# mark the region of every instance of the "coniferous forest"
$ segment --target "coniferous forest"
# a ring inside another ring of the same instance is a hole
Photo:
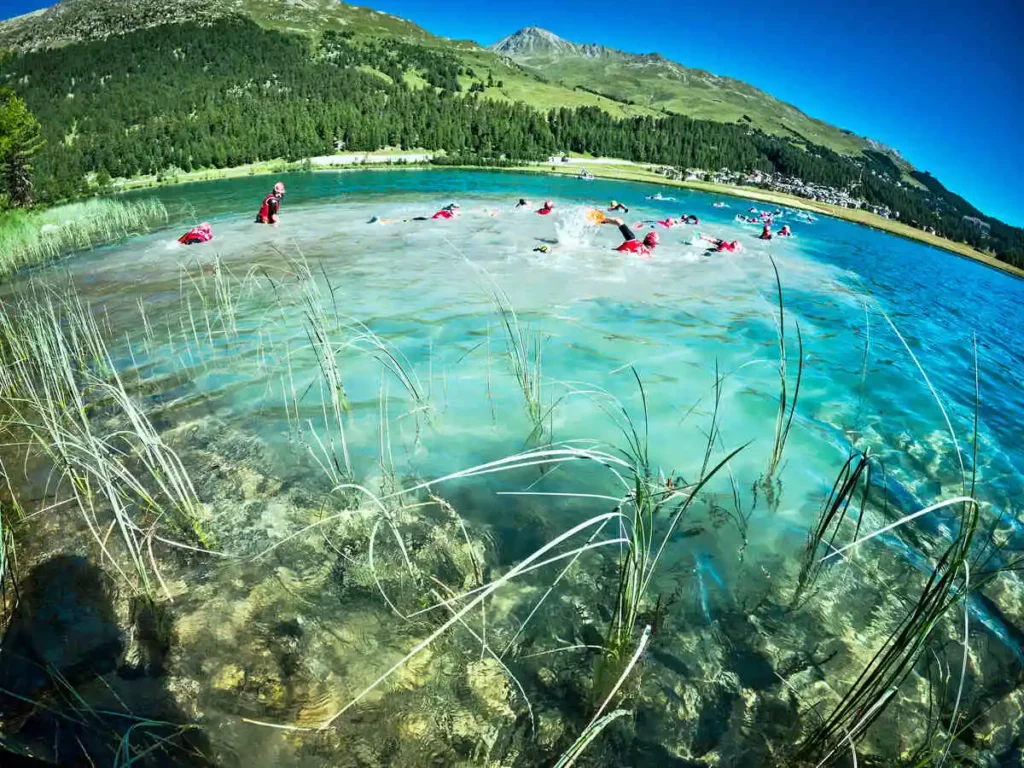
[[[504,103],[478,96],[484,78],[501,74],[466,72],[457,57],[440,49],[386,39],[359,42],[343,32],[326,32],[316,39],[265,29],[244,18],[227,18],[204,24],[172,24],[136,31],[127,35],[15,55],[0,60],[0,84],[16,90],[39,120],[45,143],[35,156],[35,199],[47,203],[84,194],[114,177],[229,166],[277,158],[295,160],[333,152],[338,140],[350,151],[369,151],[387,146],[447,151],[447,162],[486,164],[500,161],[541,159],[559,152],[583,152],[680,167],[776,172],[839,188],[860,181],[858,192],[871,204],[890,206],[904,220],[934,227],[942,235],[993,251],[1003,260],[1024,267],[1024,231],[985,216],[927,174],[916,174],[928,191],[897,184],[901,171],[887,155],[869,152],[855,159],[812,144],[799,145],[737,124],[723,124],[674,115],[618,119],[595,107],[541,111],[521,103]],[[458,76],[481,78],[463,92]],[[976,217],[990,226],[988,233],[963,217]]]

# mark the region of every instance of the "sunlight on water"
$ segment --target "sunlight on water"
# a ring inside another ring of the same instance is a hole
[[[692,485],[737,448],[669,536],[643,614],[658,630],[634,698],[640,716],[631,748],[611,746],[601,760],[742,759],[731,717],[769,723],[777,706],[798,722],[780,675],[804,697],[835,702],[886,637],[901,606],[889,590],[915,591],[958,531],[958,512],[948,507],[865,545],[855,558],[828,566],[814,607],[790,622],[783,615],[809,532],[851,452],[867,452],[875,464],[861,534],[962,492],[973,449],[974,391],[972,331],[979,346],[978,494],[1008,553],[1024,549],[1020,376],[1022,283],[940,252],[826,218],[813,224],[783,211],[796,236],[765,242],[708,196],[678,191],[679,202],[643,201],[643,186],[499,174],[411,172],[299,175],[290,180],[280,228],[255,227],[248,212],[266,181],[247,180],[159,192],[170,209],[213,221],[214,243],[185,249],[168,230],[60,265],[105,332],[112,359],[192,475],[220,551],[246,559],[284,541],[270,556],[213,567],[199,555],[165,562],[177,632],[173,682],[183,710],[224,729],[213,748],[257,766],[293,762],[303,748],[327,760],[347,738],[368,756],[350,764],[427,764],[430,742],[442,762],[486,757],[496,764],[553,762],[591,717],[595,692],[568,679],[589,679],[595,661],[576,652],[525,660],[561,647],[601,645],[612,608],[611,554],[593,553],[525,632],[516,630],[559,571],[494,597],[462,637],[428,650],[367,698],[336,734],[300,742],[239,718],[304,728],[320,726],[434,627],[397,618],[495,578],[574,525],[614,509],[623,489],[606,469],[575,460],[439,482],[417,493],[448,500],[428,514],[389,502],[383,518],[349,483],[381,495],[549,444],[598,446],[618,457],[633,435],[647,446],[653,482],[670,491]],[[971,605],[980,687],[1022,659],[1017,578],[1008,576]],[[696,212],[701,224],[658,229],[661,243],[650,261],[617,253],[618,228],[592,225],[587,212],[613,198],[634,203],[625,221],[648,228],[656,219]],[[772,471],[781,382],[786,384],[788,417],[800,378],[790,437]],[[474,631],[515,648],[516,686],[511,686]],[[441,736],[432,699],[471,711]],[[539,731],[513,736],[516,718],[525,723],[519,684],[534,701]],[[893,755],[893,716],[865,744],[883,755]],[[366,714],[387,723],[391,747],[367,742]],[[739,253],[711,253],[699,233],[743,243]],[[413,221],[457,200],[463,215],[453,220]],[[384,581],[366,559],[368,539],[390,571]],[[889,323],[891,319],[923,366],[939,402]],[[416,565],[404,561],[397,530],[415,553]],[[533,213],[548,196],[556,203],[551,217]],[[779,731],[779,743],[795,743],[800,731]],[[781,279],[785,311],[780,310],[773,259]],[[64,287],[57,273],[33,276]],[[28,277],[5,294],[27,293]],[[780,331],[785,343],[785,370],[780,373]],[[945,663],[960,664],[952,644]]]

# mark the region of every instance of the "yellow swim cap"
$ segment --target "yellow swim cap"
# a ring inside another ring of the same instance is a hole
[[[616,200],[612,200],[610,206],[610,207],[615,208],[618,204]]]

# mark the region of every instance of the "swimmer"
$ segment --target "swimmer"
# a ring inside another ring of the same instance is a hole
[[[629,208],[615,200],[612,200],[608,208],[608,211],[613,212],[620,212],[629,213]]]
[[[530,202],[524,198],[520,198],[516,205],[514,209],[518,210],[526,208],[530,206]]]
[[[549,245],[543,244],[534,248],[532,252],[538,252],[544,254],[549,253],[551,249]]]
[[[771,240],[773,236],[771,229],[769,224],[765,224],[760,235],[759,234],[759,239],[764,240]]]
[[[700,220],[697,216],[690,214],[684,214],[682,217],[681,222],[686,224],[693,225],[699,225]]]
[[[546,200],[542,208],[539,209],[535,212],[539,215],[545,216],[550,214],[553,210],[554,206],[553,202],[550,200]]]
[[[441,219],[452,219],[461,215],[459,203],[452,203],[442,208],[430,217],[415,217],[406,221],[421,221]]]
[[[614,250],[623,253],[631,253],[646,258],[651,258],[653,251],[658,246],[658,237],[656,233],[650,232],[640,241],[631,229],[621,219],[609,218],[602,223],[617,225],[625,241]]]
[[[718,208],[725,208],[729,207],[726,203],[718,201],[720,202],[714,202],[713,207]]]
[[[778,234],[779,236],[783,237],[787,237],[792,236],[792,232],[789,225],[783,225],[781,229]]]
[[[742,249],[741,244],[737,241],[727,241],[707,235],[701,234],[700,239],[710,243],[713,247],[706,253],[717,252],[736,252]]]
[[[275,226],[279,226],[279,211],[283,196],[285,195],[285,185],[280,181],[275,184],[271,193],[266,196],[260,208],[256,219],[256,223],[269,224]]]
[[[178,239],[178,242],[184,245],[190,245],[208,242],[213,239],[211,225],[207,222],[203,222],[198,226],[188,231]]]
[[[647,200],[658,201],[668,201],[675,202],[675,198],[671,197],[663,196],[660,192],[653,195],[645,197]]]

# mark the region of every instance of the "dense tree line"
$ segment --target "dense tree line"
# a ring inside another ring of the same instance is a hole
[[[855,160],[822,147],[766,135],[745,124],[724,124],[674,115],[618,119],[595,107],[544,111],[481,98],[482,80],[468,93],[461,93],[458,76],[483,77],[463,68],[455,55],[435,48],[391,40],[358,39],[348,33],[325,32],[318,40],[267,30],[244,18],[229,18],[206,24],[176,24],[141,30],[128,35],[13,56],[0,63],[0,81],[20,93],[42,123],[45,142],[36,159],[37,194],[44,201],[74,196],[111,177],[234,165],[276,158],[295,159],[332,152],[340,140],[348,150],[363,151],[389,146],[444,149],[453,157],[497,165],[571,150],[681,167],[776,172],[835,187],[856,187],[867,200],[899,211],[902,219],[929,225],[952,237],[994,250],[1007,260],[1024,265],[1024,232],[987,218],[929,176],[923,180],[928,192],[897,185],[901,171],[886,154],[870,152]],[[991,224],[989,234],[963,217],[976,216]],[[405,84],[410,72],[428,84],[418,89]]]

